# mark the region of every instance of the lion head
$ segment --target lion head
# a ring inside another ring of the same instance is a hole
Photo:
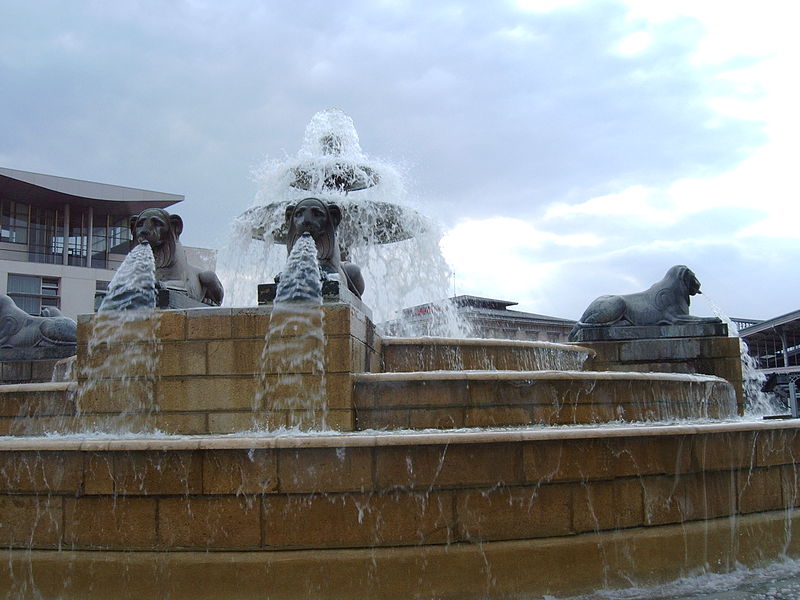
[[[296,204],[290,204],[285,211],[288,232],[287,241],[287,251],[291,252],[293,245],[302,234],[308,232],[313,237],[317,250],[318,261],[329,261],[335,263],[339,261],[339,251],[336,239],[336,230],[341,220],[341,209],[335,204],[325,202],[317,198],[310,197],[302,200]]]
[[[183,223],[180,216],[158,208],[150,208],[131,218],[130,225],[133,242],[138,243],[148,243],[152,248],[157,268],[162,268],[171,265],[175,258],[176,246],[183,229]]]
[[[670,268],[665,276],[665,280],[674,281],[678,282],[685,290],[687,295],[692,296],[700,293],[700,282],[692,270],[684,265],[677,265]]]

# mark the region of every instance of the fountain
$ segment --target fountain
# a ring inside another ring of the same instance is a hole
[[[120,335],[134,341],[144,323],[157,331],[159,347],[152,352],[157,377],[148,403],[134,387],[124,394],[95,395],[88,405],[80,392],[91,332],[103,315],[82,315],[78,323],[78,382],[0,386],[0,591],[12,598],[441,598],[491,598],[557,596],[657,582],[703,572],[721,572],[799,554],[795,508],[800,502],[794,454],[800,447],[797,422],[743,419],[737,339],[721,336],[682,338],[652,344],[651,365],[663,364],[670,372],[618,370],[631,340],[610,340],[599,351],[575,344],[435,337],[386,338],[374,326],[368,310],[356,297],[319,298],[311,241],[301,236],[281,277],[278,301],[261,306],[157,310],[148,318],[119,324]],[[124,412],[131,427],[127,433],[97,432],[97,424]],[[325,374],[317,404],[293,403],[321,380],[320,362]],[[313,306],[320,318],[296,318],[294,291],[300,289],[301,307]],[[129,375],[121,369],[102,376],[110,385]],[[300,185],[312,185],[295,172]]]
[[[222,276],[227,292],[226,306],[240,306],[256,304],[256,284],[269,283],[285,261],[284,245],[289,237],[286,216],[286,208],[312,196],[341,207],[341,221],[338,231],[341,259],[359,265],[367,289],[362,301],[374,311],[374,322],[380,324],[396,316],[400,309],[429,302],[439,302],[447,296],[450,273],[439,247],[440,234],[435,223],[408,205],[404,182],[396,168],[384,161],[369,157],[363,152],[352,119],[336,108],[316,113],[306,128],[303,143],[296,157],[267,162],[258,175],[262,187],[252,206],[235,220],[229,246],[223,250],[220,262],[225,265]],[[418,335],[464,335],[467,329],[449,302],[441,302],[441,317],[435,325],[423,331],[407,330]]]

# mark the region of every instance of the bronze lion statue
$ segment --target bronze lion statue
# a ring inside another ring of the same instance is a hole
[[[75,346],[77,342],[77,325],[75,321],[63,316],[57,309],[47,308],[47,316],[32,316],[18,307],[10,297],[4,294],[0,294],[0,349],[8,349],[37,348],[63,346]]]
[[[179,215],[169,213],[162,209],[150,208],[131,218],[130,226],[134,243],[148,243],[151,247],[154,255],[156,267],[156,280],[164,287],[184,293],[193,299],[217,307],[222,303],[224,292],[222,285],[213,271],[205,271],[188,263],[185,251],[179,239],[183,229],[183,221]]]
[[[341,221],[342,215],[340,207],[334,203],[326,202],[317,198],[308,197],[295,204],[288,205],[285,212],[288,233],[287,240],[287,250],[289,254],[296,241],[306,232],[310,233],[317,248],[317,257],[321,272],[325,274],[338,274],[341,281],[345,283],[350,291],[360,299],[366,286],[359,267],[354,264],[341,260],[341,253],[337,238],[337,228]]]
[[[693,271],[684,265],[676,265],[669,269],[663,279],[642,292],[625,295],[605,295],[594,300],[584,312],[570,334],[570,340],[574,340],[579,330],[591,327],[632,326],[667,325],[694,323],[719,323],[720,319],[713,317],[698,317],[689,314],[690,296],[700,293],[700,283]]]

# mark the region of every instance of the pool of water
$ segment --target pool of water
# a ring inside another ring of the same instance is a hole
[[[653,587],[633,588],[627,590],[599,591],[591,594],[574,597],[568,600],[753,600],[800,600],[800,560],[786,560],[758,569],[743,569],[725,574],[713,574],[683,579],[667,584]],[[553,597],[545,596],[543,600],[557,600]]]

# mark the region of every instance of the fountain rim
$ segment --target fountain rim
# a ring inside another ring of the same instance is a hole
[[[504,370],[485,371],[481,370],[440,370],[438,371],[422,371],[379,373],[353,373],[353,381],[366,383],[416,380],[437,381],[465,380],[469,381],[542,380],[595,381],[601,380],[620,381],[663,381],[705,383],[730,383],[718,376],[677,373],[608,371],[546,370],[528,371]]]
[[[800,420],[774,421],[757,421],[741,419],[722,422],[655,424],[600,426],[552,426],[441,431],[425,430],[344,432],[324,431],[313,433],[299,434],[293,431],[252,434],[115,437],[108,435],[93,438],[86,434],[76,437],[0,437],[0,452],[33,451],[71,451],[92,452],[115,451],[163,451],[236,450],[397,447],[426,445],[435,446],[500,443],[544,442],[561,440],[702,435],[746,431],[771,431],[787,429],[800,429]]]
[[[499,338],[459,338],[430,336],[408,337],[395,337],[387,336],[382,338],[382,345],[449,345],[472,346],[509,346],[525,348],[543,348],[583,353],[596,357],[596,351],[591,348],[575,344],[569,344],[536,340],[518,340]]]
[[[462,380],[477,381],[522,380],[555,380],[566,379],[578,381],[592,380],[637,381],[673,381],[703,383],[728,383],[718,376],[677,373],[602,371],[548,370],[527,371],[505,370],[486,371],[478,370],[439,370],[384,373],[352,373],[353,382],[407,381],[416,379],[430,381]],[[78,388],[76,382],[50,382],[11,384],[0,385],[0,394],[28,392],[47,392],[74,391]]]

